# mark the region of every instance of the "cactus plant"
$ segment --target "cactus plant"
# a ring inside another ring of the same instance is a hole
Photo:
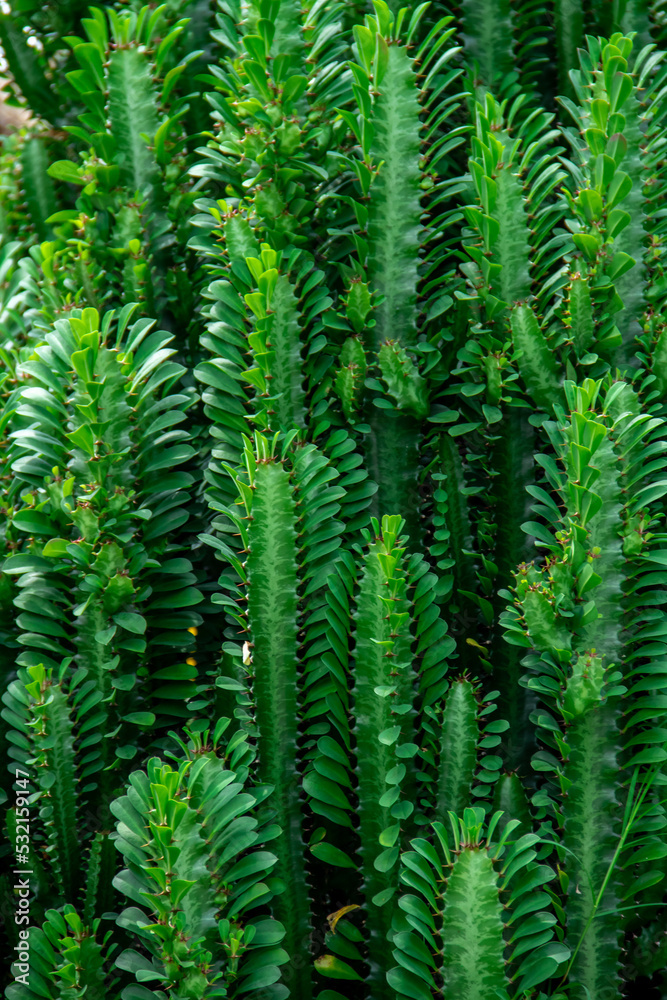
[[[22,108],[19,125],[0,139],[0,740],[7,764],[0,786],[3,838],[0,907],[8,1000],[110,996],[114,1000],[463,1000],[612,1000],[665,994],[667,831],[665,432],[667,370],[665,247],[665,24],[662,4],[479,0],[445,3],[236,0],[116,0],[103,6],[18,0],[0,12],[7,101]]]

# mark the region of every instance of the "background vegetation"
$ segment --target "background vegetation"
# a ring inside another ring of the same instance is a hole
[[[7,1000],[194,1000],[200,998],[375,1000],[667,997],[667,769],[667,550],[664,519],[667,363],[666,10],[647,0],[469,0],[404,7],[323,0],[170,0],[157,6],[16,0],[0,17],[12,101],[31,115],[0,138],[0,531],[0,668],[3,673],[3,953],[16,955],[14,866],[28,860],[31,887],[30,974],[8,985]],[[30,842],[26,844],[17,767],[29,773]]]

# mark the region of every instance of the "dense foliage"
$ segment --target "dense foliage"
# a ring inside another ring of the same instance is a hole
[[[7,1000],[241,1000],[470,1000],[667,998],[667,531],[664,518],[667,489],[667,15],[660,0],[467,0],[406,6],[326,0],[168,0],[159,7],[126,0],[88,9],[81,0],[13,0],[0,16],[11,101],[30,110],[30,121],[0,138],[0,666],[2,678],[2,952],[14,958]]]

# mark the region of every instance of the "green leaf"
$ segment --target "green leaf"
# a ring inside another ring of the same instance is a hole
[[[319,957],[315,961],[315,968],[321,974],[329,978],[344,980],[362,981],[362,977],[344,961],[336,956],[327,954]]]
[[[151,712],[134,712],[123,716],[123,721],[144,727],[149,727],[155,724],[155,715]]]
[[[130,612],[119,612],[113,616],[113,621],[125,629],[135,634],[143,635],[146,630],[146,620],[142,615]]]
[[[59,538],[51,538],[46,543],[43,549],[43,555],[46,557],[50,557],[61,558],[67,556],[67,547],[71,544],[71,540]]]
[[[51,521],[47,514],[37,511],[24,509],[17,512],[12,519],[12,524],[21,531],[31,534],[35,534],[39,535],[52,533],[52,526]]]
[[[608,273],[611,280],[615,281],[636,265],[636,261],[628,254],[624,252],[617,252],[614,256],[609,267]]]
[[[48,175],[54,179],[81,186],[88,182],[81,174],[77,165],[68,160],[61,160],[55,162],[49,166],[47,171]]]
[[[333,845],[325,842],[321,842],[310,847],[311,853],[321,861],[337,867],[348,868],[356,868],[355,862],[350,859],[346,853]]]

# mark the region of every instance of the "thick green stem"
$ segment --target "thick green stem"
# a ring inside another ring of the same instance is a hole
[[[285,948],[292,957],[308,955],[311,930],[309,896],[305,866],[298,752],[298,650],[297,627],[298,623],[296,507],[289,475],[281,465],[272,461],[259,461],[256,469],[248,537],[249,551],[246,564],[248,583],[248,621],[252,652],[253,690],[259,734],[259,774],[262,781],[274,787],[271,804],[282,832],[274,844],[278,855],[277,874],[286,888],[275,904],[276,915],[286,929]],[[305,962],[292,964],[289,985],[293,995],[307,1000],[312,990],[310,965]]]
[[[620,837],[621,807],[616,797],[617,777],[619,772],[617,708],[603,706],[592,710],[576,720],[566,732],[570,753],[563,769],[568,791],[563,801],[563,845],[568,851],[564,866],[569,876],[567,904],[567,941],[572,950],[579,948],[571,969],[571,981],[577,984],[575,997],[596,996],[620,997],[618,979],[620,968],[620,926],[613,917],[594,916],[601,903],[605,909],[613,909],[618,903],[613,877],[607,884],[603,899],[599,900],[598,895],[606,879]]]
[[[364,884],[370,972],[368,979],[375,1000],[391,1000],[393,994],[386,982],[385,973],[390,961],[391,948],[388,939],[391,926],[393,906],[391,898],[398,885],[399,823],[410,816],[413,808],[405,775],[411,760],[401,753],[401,747],[413,739],[414,713],[412,708],[414,673],[412,666],[409,607],[405,594],[403,551],[386,544],[388,517],[383,520],[384,539],[372,543],[366,557],[356,610],[355,684],[353,694],[354,733],[357,744],[357,767],[361,869]],[[406,790],[405,801],[399,801]]]
[[[421,498],[419,487],[419,445],[422,435],[416,419],[399,411],[375,408],[370,417],[371,432],[366,441],[366,463],[370,478],[378,484],[378,491],[371,500],[370,513],[378,519],[385,514],[397,515],[403,518],[413,548],[421,545],[423,530],[420,514]]]

